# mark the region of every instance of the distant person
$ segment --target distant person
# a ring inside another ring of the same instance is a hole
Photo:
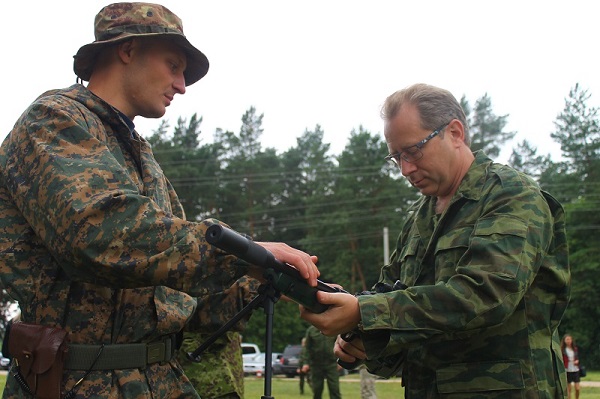
[[[301,316],[328,336],[353,332],[337,339],[335,354],[345,363],[364,358],[370,373],[390,377],[401,371],[406,398],[515,398],[560,398],[566,395],[566,379],[557,330],[568,304],[571,282],[563,207],[532,178],[508,166],[494,162],[481,151],[472,151],[466,115],[459,102],[448,90],[425,84],[414,84],[387,97],[382,108],[385,138],[390,153],[386,157],[422,195],[406,213],[395,250],[388,265],[382,266],[376,294],[356,296],[343,293],[318,292],[319,301],[331,307],[319,315],[301,308]]]
[[[306,343],[306,339],[304,336],[301,341],[301,345],[302,347],[299,359],[299,363],[298,367],[297,372],[299,376],[299,390],[301,395],[305,394],[304,393],[305,379],[307,384],[310,388],[310,374],[303,370],[303,365],[308,364],[307,360]]]
[[[20,306],[22,323],[13,323],[9,341],[11,356],[21,364],[8,374],[3,399],[29,397],[28,391],[56,398],[195,398],[199,397],[175,358],[178,334],[192,315],[198,298],[225,290],[244,274],[262,278],[262,270],[208,244],[204,233],[219,220],[187,221],[179,198],[154,157],[150,144],[135,130],[135,117],[161,118],[175,98],[208,73],[208,58],[184,36],[181,18],[159,4],[128,2],[111,4],[101,9],[94,20],[95,41],[81,47],[74,56],[74,71],[80,82],[68,88],[44,92],[24,111],[0,147],[0,277],[2,286]],[[314,257],[281,243],[259,243],[280,260],[295,266],[314,287],[318,274]],[[57,356],[46,364],[47,357],[31,357],[31,353],[52,354],[60,344],[67,346],[68,357]],[[56,8],[56,15],[48,16],[49,26],[70,22],[62,9]],[[57,339],[44,339],[51,331]],[[51,366],[52,374],[40,374]]]
[[[566,369],[567,379],[567,384],[568,399],[571,399],[571,394],[574,387],[575,393],[575,399],[579,399],[580,393],[580,372],[579,351],[574,339],[571,335],[567,334],[563,338],[561,342],[561,348],[563,356],[563,361]]]
[[[361,390],[361,399],[377,399],[376,389],[375,384],[376,379],[375,375],[371,374],[363,363],[359,367],[360,382]]]
[[[313,399],[321,399],[324,388],[324,383],[326,380],[330,399],[341,399],[340,385],[339,380],[339,372],[340,368],[337,363],[337,359],[333,352],[335,341],[335,337],[329,337],[321,334],[319,330],[313,326],[309,326],[305,334],[305,340],[306,356],[302,371],[310,374],[311,387],[313,392]]]

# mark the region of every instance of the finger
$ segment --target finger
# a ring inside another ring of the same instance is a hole
[[[305,253],[296,249],[289,248],[294,251],[292,257],[286,262],[294,267],[299,271],[301,276],[307,281],[309,285],[313,287],[317,285],[317,278],[320,273],[315,263],[312,259],[312,257]]]
[[[341,305],[343,300],[342,295],[347,295],[349,294],[339,293],[329,293],[322,291],[317,291],[317,300],[321,303],[327,305]]]
[[[358,359],[354,356],[353,356],[346,351],[336,342],[335,346],[334,347],[334,354],[340,359],[346,362],[352,363]]]
[[[317,280],[320,274],[320,271],[319,271],[315,261],[313,261],[313,256],[309,256],[307,261],[306,266],[309,272],[307,282],[308,280],[309,285],[314,287],[317,286]]]
[[[350,342],[342,341],[338,342],[336,341],[339,345],[340,350],[344,353],[357,359],[366,359],[366,354],[360,345],[354,343],[359,341],[357,340],[354,342]]]

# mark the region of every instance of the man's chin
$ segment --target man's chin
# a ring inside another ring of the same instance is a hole
[[[161,109],[163,110],[155,110],[144,112],[144,113],[139,116],[141,116],[145,118],[152,119],[162,118],[165,114],[166,112],[166,108]]]

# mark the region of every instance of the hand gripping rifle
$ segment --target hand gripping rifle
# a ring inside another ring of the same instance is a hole
[[[276,290],[315,313],[321,313],[329,307],[317,301],[316,296],[316,291],[335,292],[347,292],[341,289],[330,286],[317,279],[317,287],[309,286],[298,270],[287,264],[277,260],[271,252],[247,238],[232,230],[220,225],[216,224],[209,227],[205,235],[207,242],[251,264],[265,268],[264,277],[269,280]]]
[[[187,353],[188,359],[197,362],[201,361],[200,354],[240,320],[257,307],[263,307],[266,315],[264,394],[260,399],[275,399],[271,395],[272,359],[272,340],[274,305],[278,298],[283,294],[315,313],[321,313],[329,307],[317,301],[316,295],[317,291],[336,292],[346,292],[340,289],[330,286],[318,280],[316,287],[310,286],[297,270],[291,266],[276,259],[273,254],[258,244],[238,233],[221,225],[216,224],[208,227],[205,237],[208,243],[253,265],[265,268],[263,275],[267,281],[258,288],[258,295],[230,320],[222,326],[193,352]]]
[[[357,297],[363,295],[371,295],[381,293],[385,293],[398,290],[403,290],[409,288],[398,279],[393,285],[381,282],[376,283],[372,290],[367,291],[363,291],[353,294]],[[348,362],[338,359],[337,362],[343,369],[351,370],[355,369],[364,362],[360,359],[356,359],[353,363]],[[359,336],[359,331],[357,329],[352,331],[341,334],[340,333],[340,337],[347,342],[350,342]]]

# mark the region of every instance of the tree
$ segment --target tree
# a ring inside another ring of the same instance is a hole
[[[212,200],[212,192],[220,167],[217,148],[213,145],[206,145],[200,146],[201,125],[202,119],[193,114],[188,123],[186,118],[179,118],[171,136],[167,131],[169,125],[164,120],[159,127],[148,140],[152,146],[155,157],[169,180],[173,184],[186,213],[186,218],[190,220],[199,220],[215,212],[215,204]]]
[[[271,227],[274,219],[271,212],[278,200],[277,183],[282,170],[281,161],[276,152],[273,148],[261,149],[260,138],[263,132],[262,125],[263,114],[257,115],[254,107],[250,107],[243,117],[239,135],[221,133],[219,137],[225,141],[217,144],[220,148],[228,150],[220,155],[223,165],[224,178],[219,183],[224,212],[220,215],[235,225],[236,229],[266,241],[273,235]]]
[[[567,229],[572,283],[571,288],[571,301],[559,329],[564,333],[569,332],[576,338],[589,365],[600,365],[600,297],[596,294],[600,288],[600,267],[599,260],[600,237],[597,233],[600,229],[600,208],[598,199],[600,195],[600,175],[598,171],[599,162],[600,134],[597,108],[589,106],[590,95],[576,83],[565,100],[565,108],[557,117],[555,124],[556,129],[551,135],[561,146],[563,157],[571,161],[560,164],[561,173],[552,175],[553,180],[562,183],[560,192],[564,200],[567,219]],[[549,176],[541,175],[548,180]]]
[[[482,150],[488,155],[493,158],[499,155],[503,144],[511,140],[515,136],[516,132],[507,132],[503,131],[507,123],[508,115],[498,116],[493,113],[491,99],[487,93],[476,101],[472,117],[471,114],[471,108],[464,96],[461,99],[461,104],[466,114],[471,138],[471,149],[474,151]]]
[[[537,148],[533,147],[527,140],[524,140],[516,146],[518,148],[513,148],[512,153],[509,159],[509,164],[515,168],[537,179],[547,167],[550,160],[550,156],[537,156]]]
[[[307,208],[323,200],[331,189],[332,175],[334,164],[333,156],[329,154],[330,145],[323,143],[324,133],[320,126],[316,125],[313,131],[306,129],[302,135],[296,139],[297,144],[282,154],[282,163],[283,169],[279,182],[277,203],[274,210],[277,222],[274,228],[277,232],[278,238],[291,245],[302,246],[302,241],[316,224],[315,220],[307,215]]]
[[[598,164],[600,157],[600,132],[598,116],[598,108],[589,106],[588,101],[591,97],[587,90],[583,90],[577,83],[570,91],[568,96],[565,100],[565,108],[557,117],[555,124],[556,130],[551,133],[551,137],[560,144],[563,156],[571,161],[572,168],[587,181],[599,182]]]
[[[3,333],[1,338],[4,338],[4,334],[8,322],[15,314],[15,310],[16,306],[15,302],[8,294],[3,287],[0,291],[0,329]]]
[[[314,221],[303,243],[310,253],[320,254],[320,269],[324,277],[341,284],[350,292],[362,291],[371,287],[377,279],[380,268],[384,261],[382,256],[383,228],[389,225],[392,231],[399,232],[401,217],[397,217],[415,197],[414,190],[408,187],[404,179],[396,180],[398,169],[391,169],[382,161],[388,150],[381,137],[372,135],[361,127],[352,131],[347,146],[338,158],[338,166],[334,171],[332,183],[322,195],[308,204],[307,217]]]

